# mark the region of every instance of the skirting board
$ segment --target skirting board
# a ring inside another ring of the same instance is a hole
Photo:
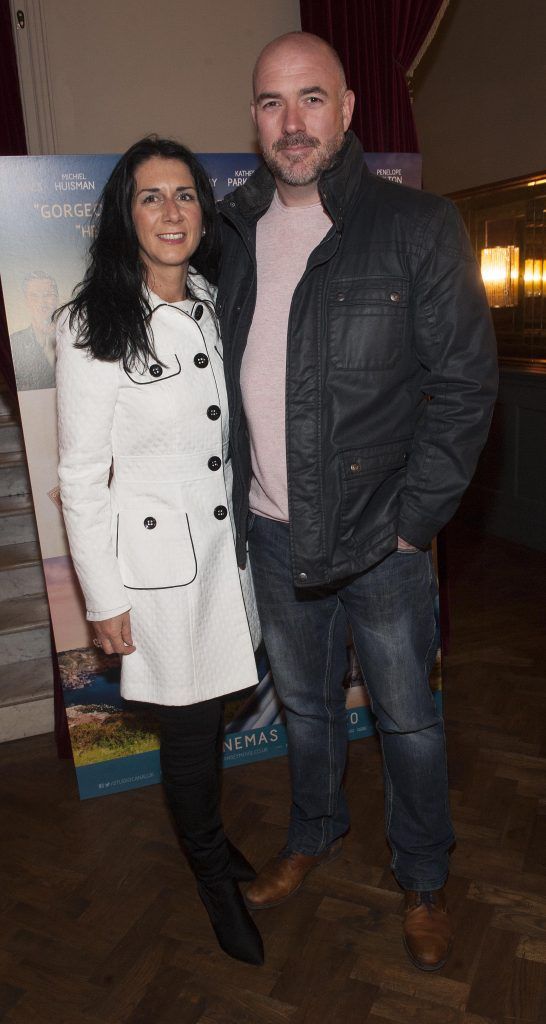
[[[0,707],[0,742],[5,742],[31,736],[39,735],[54,731],[54,712],[53,697],[46,698]]]

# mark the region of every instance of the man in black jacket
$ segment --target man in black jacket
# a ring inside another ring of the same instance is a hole
[[[453,833],[449,812],[443,723],[427,683],[435,652],[435,580],[430,553],[431,541],[453,514],[472,475],[488,431],[497,385],[495,344],[488,308],[474,256],[455,208],[449,201],[372,177],[365,167],[361,147],[349,128],[354,102],[337,55],[323,40],[301,32],[274,39],[262,52],[255,67],[253,113],[266,166],[222,202],[224,251],[218,299],[230,403],[235,518],[239,561],[244,564],[247,538],[264,638],[278,691],[286,710],[292,790],[290,825],[286,846],[247,889],[247,903],[255,909],[276,905],[297,890],[310,870],[337,854],[349,821],[342,785],[347,743],[344,679],[348,622],[365,677],[383,749],[387,832],[394,874],[407,896],[403,940],[415,966],[434,971],[446,962],[452,939],[444,892]]]

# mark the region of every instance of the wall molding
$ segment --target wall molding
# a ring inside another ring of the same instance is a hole
[[[43,154],[48,155],[57,153],[57,135],[49,66],[46,26],[42,0],[25,0],[21,3],[16,0],[10,0],[10,8],[19,75],[22,105],[29,154],[38,155]]]

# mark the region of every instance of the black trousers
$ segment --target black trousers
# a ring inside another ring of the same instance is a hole
[[[160,758],[163,784],[169,807],[192,869],[197,877],[206,881],[216,880],[230,876],[230,859],[223,829],[220,811],[220,784],[219,763],[223,730],[223,701],[219,697],[188,706],[155,706],[160,727]]]

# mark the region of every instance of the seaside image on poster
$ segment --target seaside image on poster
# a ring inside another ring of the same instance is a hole
[[[160,777],[156,725],[149,707],[122,701],[119,690],[119,663],[92,646],[92,635],[66,541],[58,490],[55,376],[55,340],[50,314],[69,298],[84,272],[87,252],[94,230],[92,220],[103,186],[117,159],[115,155],[0,158],[0,183],[11,200],[0,207],[0,268],[32,491],[59,666],[80,795],[85,798],[158,782]],[[223,764],[230,765],[286,754],[287,744],[282,712],[264,654],[258,654],[259,686],[250,694],[235,695],[227,704]],[[246,182],[260,162],[255,154],[204,154],[200,157],[210,177],[217,199]],[[348,646],[346,685],[349,735],[354,739],[374,732],[364,682],[352,648]],[[366,156],[372,172],[419,188],[420,182],[420,157],[412,154],[373,154]]]

